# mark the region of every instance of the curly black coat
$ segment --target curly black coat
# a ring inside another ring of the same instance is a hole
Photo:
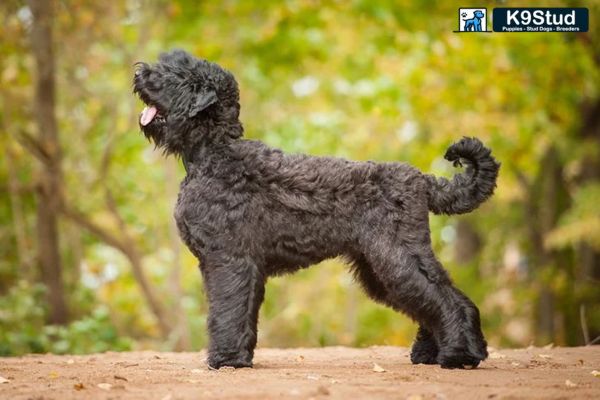
[[[408,315],[421,325],[410,358],[415,363],[439,364],[450,369],[476,365],[487,357],[486,342],[481,331],[479,310],[453,283],[432,252],[428,220],[429,212],[451,214],[470,212],[491,196],[495,188],[499,165],[480,141],[474,138],[463,138],[448,149],[445,158],[456,163],[465,162],[468,166],[464,172],[449,180],[428,175],[404,163],[353,162],[342,159],[283,153],[260,142],[242,139],[243,128],[239,118],[239,90],[234,76],[216,64],[195,58],[180,49],[161,55],[157,64],[138,63],[134,79],[134,91],[148,106],[142,115],[140,125],[145,135],[167,153],[182,156],[187,173],[182,183],[174,215],[182,239],[199,260],[209,303],[208,327],[210,339],[208,365],[214,369],[222,366],[251,367],[257,339],[258,312],[264,297],[265,282],[269,276],[296,271],[328,258],[342,256],[348,261],[355,276],[370,297]]]

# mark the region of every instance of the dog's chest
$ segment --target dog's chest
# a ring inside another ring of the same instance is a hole
[[[236,227],[236,221],[242,221],[251,202],[250,194],[244,190],[232,187],[231,183],[211,176],[197,174],[187,175],[180,186],[180,190],[174,211],[174,216],[181,231],[184,225],[193,230],[192,234],[197,235],[202,233],[208,235],[218,235],[225,231],[229,231]],[[182,231],[182,237],[187,233]]]

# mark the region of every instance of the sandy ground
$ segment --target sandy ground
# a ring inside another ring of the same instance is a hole
[[[535,348],[508,350],[490,350],[490,358],[474,370],[445,370],[436,366],[412,365],[408,359],[409,349],[393,347],[375,347],[360,349],[339,347],[300,349],[261,349],[256,352],[254,369],[208,371],[203,361],[206,353],[175,353],[147,352],[110,353],[81,356],[34,355],[16,358],[0,358],[0,399],[153,399],[162,400],[218,398],[225,399],[411,399],[600,399],[600,346],[572,348]]]

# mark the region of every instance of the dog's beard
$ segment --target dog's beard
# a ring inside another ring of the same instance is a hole
[[[145,116],[141,115],[139,124],[141,129],[145,137],[150,140],[154,142],[159,147],[165,144],[164,142],[166,130],[165,122],[162,117],[154,117],[153,120],[146,125],[142,125],[142,120]]]

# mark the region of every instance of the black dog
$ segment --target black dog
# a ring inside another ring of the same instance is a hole
[[[182,50],[162,54],[157,64],[138,63],[134,79],[134,91],[148,105],[139,118],[143,133],[167,153],[181,156],[187,172],[180,189],[175,215],[182,239],[199,260],[209,303],[208,327],[210,339],[208,365],[213,368],[224,366],[251,367],[257,339],[258,311],[263,300],[265,282],[269,276],[292,272],[331,257],[343,256],[370,297],[410,316],[421,325],[410,357],[413,363],[439,364],[447,368],[475,367],[487,357],[486,342],[481,331],[479,310],[453,283],[432,252],[428,219],[430,213],[460,214],[473,210],[493,194],[499,165],[480,141],[474,138],[464,138],[449,148],[444,158],[456,163],[467,162],[467,170],[450,180],[424,174],[405,163],[351,162],[343,159],[285,154],[260,142],[242,139],[238,85],[233,75],[216,64],[195,58]]]

